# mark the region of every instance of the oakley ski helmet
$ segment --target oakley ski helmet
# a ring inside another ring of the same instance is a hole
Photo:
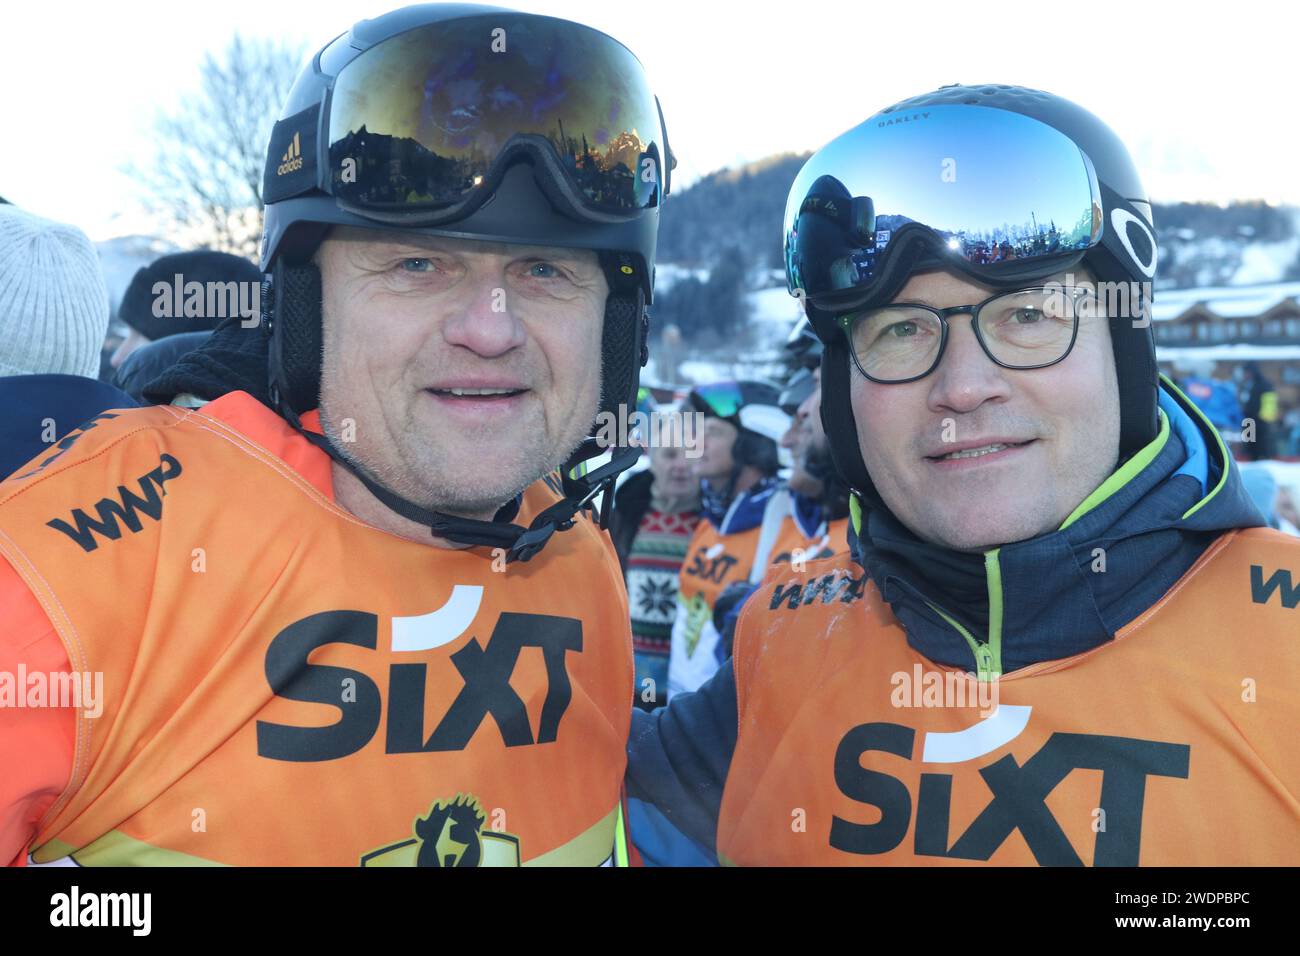
[[[853,367],[844,318],[855,312],[890,302],[915,272],[947,268],[998,290],[1018,289],[1082,265],[1100,281],[1120,283],[1133,292],[1109,318],[1121,410],[1120,453],[1127,458],[1157,435],[1157,370],[1150,318],[1150,284],[1156,273],[1157,248],[1150,202],[1128,150],[1111,129],[1084,108],[1050,93],[1009,85],[951,86],[905,100],[877,113],[814,153],[798,174],[788,198],[783,228],[788,288],[804,302],[806,314],[824,345],[822,418],[837,466],[865,503],[880,504],[860,452],[848,390]]]

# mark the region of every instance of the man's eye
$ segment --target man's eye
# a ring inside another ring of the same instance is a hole
[[[1040,321],[1044,317],[1044,313],[1040,310],[1033,308],[1020,308],[1015,311],[1013,317],[1018,324],[1034,324]]]
[[[429,272],[434,271],[435,266],[432,260],[428,258],[408,258],[401,261],[401,267],[403,271],[412,272]]]
[[[560,277],[561,273],[557,267],[550,263],[544,262],[531,263],[529,267],[528,273],[531,277],[547,279]]]

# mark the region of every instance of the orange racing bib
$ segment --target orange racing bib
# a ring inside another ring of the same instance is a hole
[[[740,730],[718,821],[718,852],[728,862],[745,865],[1296,865],[1300,860],[1300,752],[1294,744],[1300,716],[1300,542],[1265,528],[1224,534],[1157,604],[1119,632],[1114,641],[1082,655],[1026,667],[980,689],[973,676],[931,662],[909,647],[902,628],[861,568],[846,556],[809,565],[805,575],[775,568],[747,605],[736,630],[734,659]]]
[[[103,713],[78,716],[76,755],[69,785],[40,823],[32,857],[40,863],[71,855],[80,864],[423,865],[601,864],[613,851],[632,686],[632,657],[625,591],[609,539],[585,518],[553,539],[536,559],[507,567],[484,549],[447,550],[409,541],[367,525],[336,505],[284,461],[308,444],[267,408],[235,392],[195,412],[165,407],[112,413],[0,486],[0,549],[38,598],[65,644],[73,672],[103,674]],[[518,520],[524,523],[557,497],[540,481],[527,491]]]

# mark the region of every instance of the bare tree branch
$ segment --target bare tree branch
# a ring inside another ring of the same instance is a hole
[[[279,41],[243,37],[236,33],[218,58],[209,53],[201,64],[199,89],[173,113],[159,115],[154,124],[153,153],[145,160],[126,169],[140,186],[145,207],[168,221],[179,239],[255,258],[261,233],[262,172],[271,129],[305,55],[301,46]]]

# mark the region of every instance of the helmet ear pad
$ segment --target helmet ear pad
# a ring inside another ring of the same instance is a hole
[[[263,294],[263,327],[269,335],[268,372],[271,394],[287,402],[299,416],[319,406],[323,351],[322,278],[315,262],[293,263],[281,256],[275,262],[268,287]],[[605,304],[602,334],[602,372],[601,409],[617,416],[620,406],[634,409],[639,382],[639,373],[648,358],[648,317],[644,296],[638,285],[610,291]]]
[[[618,418],[622,406],[624,416],[637,408],[640,369],[648,362],[649,317],[643,292],[638,285],[616,289],[612,284],[606,302],[602,329],[601,392],[600,410]]]
[[[868,503],[879,504],[879,497],[870,478],[861,453],[856,422],[851,403],[851,376],[854,374],[846,340],[839,335],[826,345],[821,362],[822,399],[820,405],[820,415],[833,461],[837,470],[847,482],[850,488]]]
[[[321,281],[320,271],[313,261],[297,265],[280,256],[275,262],[271,273],[269,295],[263,294],[263,325],[270,337],[268,353],[268,374],[272,400],[285,402],[299,415],[318,407],[323,353],[322,336]]]
[[[1119,284],[1133,291],[1129,296],[1117,296],[1111,301],[1122,306],[1109,316],[1109,327],[1119,394],[1120,418],[1120,456],[1123,461],[1151,442],[1159,432],[1158,404],[1159,378],[1150,301],[1145,285],[1132,279],[1131,271],[1106,246],[1090,250],[1083,262],[1099,281]]]

